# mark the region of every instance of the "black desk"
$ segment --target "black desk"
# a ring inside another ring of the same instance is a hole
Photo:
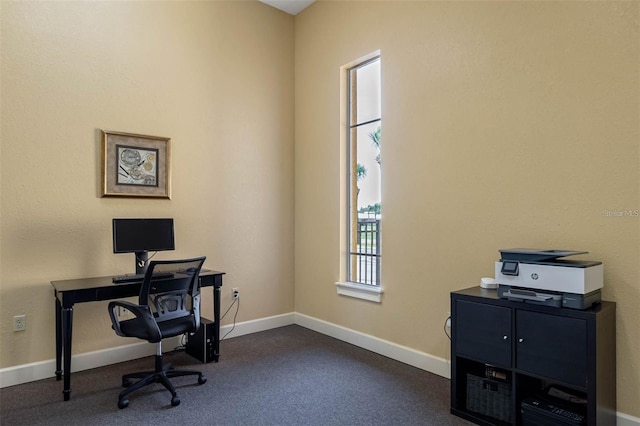
[[[70,399],[71,350],[72,340],[73,304],[78,303],[118,299],[140,295],[139,294],[142,281],[129,283],[113,284],[111,275],[106,277],[85,278],[50,282],[54,289],[56,321],[56,379],[60,381],[64,373],[64,388],[63,393],[65,402]],[[219,356],[220,324],[220,297],[223,272],[202,269],[199,277],[200,287],[213,287],[214,330],[214,362],[218,362]],[[62,369],[62,359],[64,359],[64,368]],[[105,318],[107,313],[105,308]]]

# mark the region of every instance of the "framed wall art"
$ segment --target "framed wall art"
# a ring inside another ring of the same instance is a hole
[[[102,197],[111,196],[161,198],[171,199],[171,161],[170,138],[109,131],[103,131],[102,152]]]

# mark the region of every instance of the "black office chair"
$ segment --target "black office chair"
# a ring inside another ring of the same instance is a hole
[[[197,371],[175,370],[169,365],[163,365],[161,339],[187,333],[194,333],[200,327],[200,299],[199,274],[206,257],[200,257],[191,259],[154,261],[150,262],[142,284],[137,305],[127,301],[113,301],[109,303],[108,308],[113,328],[118,335],[125,337],[134,337],[158,344],[155,359],[155,370],[123,375],[122,386],[126,388],[119,395],[118,407],[122,409],[129,405],[128,395],[147,385],[154,383],[160,383],[172,394],[171,405],[176,406],[181,403],[169,378],[188,375],[198,375],[198,384],[204,384],[206,380],[202,373]],[[136,318],[119,321],[116,311],[120,305],[134,314]],[[132,379],[141,379],[133,384]]]

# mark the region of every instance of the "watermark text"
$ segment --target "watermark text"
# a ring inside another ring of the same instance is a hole
[[[640,209],[606,209],[601,211],[601,215],[605,217],[640,217]]]

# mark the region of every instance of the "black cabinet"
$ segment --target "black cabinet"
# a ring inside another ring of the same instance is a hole
[[[500,299],[495,291],[474,287],[451,293],[452,339],[451,412],[479,424],[523,424],[522,406],[534,398],[548,398],[549,389],[569,393],[582,402],[567,403],[566,407],[584,416],[584,425],[616,425],[615,303],[603,302],[587,310],[578,310],[541,306]]]

